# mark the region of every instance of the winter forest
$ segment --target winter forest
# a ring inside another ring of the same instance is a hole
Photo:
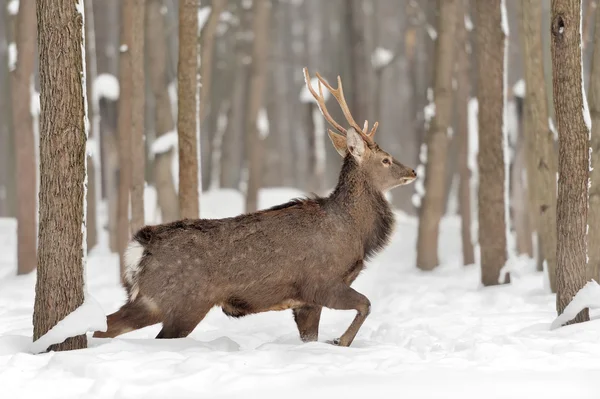
[[[600,348],[600,165],[600,2],[593,0],[0,0],[0,398],[223,398],[386,397],[597,398]]]

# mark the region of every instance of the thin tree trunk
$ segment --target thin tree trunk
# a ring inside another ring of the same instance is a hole
[[[500,284],[500,272],[507,260],[507,208],[508,196],[506,184],[505,148],[508,144],[503,128],[504,98],[504,65],[506,34],[502,26],[502,0],[492,0],[484,2],[476,1],[476,8],[478,17],[476,31],[478,59],[477,83],[479,108],[478,117],[479,147],[478,159],[479,179],[478,208],[480,249],[481,253],[481,278],[484,286]],[[508,274],[504,282],[509,282]]]
[[[262,174],[262,141],[257,126],[257,120],[260,109],[263,105],[263,100],[266,83],[266,75],[271,5],[269,0],[253,0],[253,23],[254,41],[252,59],[251,73],[246,125],[247,144],[246,145],[248,170],[248,185],[246,199],[246,212],[252,212],[258,210],[258,193],[260,186]]]
[[[198,29],[197,4],[195,0],[185,0],[179,4],[179,50],[178,73],[178,116],[177,127],[179,147],[179,207],[182,218],[194,219],[199,217],[198,178],[198,144],[196,134],[196,98],[198,51],[196,36]],[[201,121],[203,100],[200,104]],[[203,78],[203,89],[207,82]],[[202,64],[208,62],[204,58]]]
[[[91,156],[86,157],[88,180],[88,188],[86,218],[86,222],[87,232],[86,237],[88,250],[95,247],[98,241],[98,218],[97,209],[100,196],[101,185],[100,150],[100,130],[99,132],[100,121],[98,97],[93,91],[93,84],[97,76],[97,65],[94,22],[93,4],[92,0],[85,0],[86,54],[86,83],[88,110],[90,114],[89,135],[89,143],[93,145]]]
[[[557,215],[558,232],[556,285],[557,291],[557,309],[559,316],[575,295],[586,284],[588,191],[590,160],[590,129],[585,98],[583,93],[581,47],[581,0],[553,0],[551,26],[554,103],[559,140]],[[576,323],[589,320],[587,307],[572,320]]]
[[[439,263],[437,250],[438,246],[439,226],[445,204],[445,172],[447,156],[448,138],[448,133],[452,120],[452,74],[455,48],[454,47],[457,16],[457,0],[439,0],[438,35],[436,45],[434,95],[435,99],[435,115],[430,125],[427,140],[427,160],[425,175],[425,194],[423,199],[419,224],[417,243],[417,266],[424,270],[433,270]]]
[[[135,232],[145,225],[144,215],[145,160],[144,118],[145,114],[145,83],[144,60],[144,50],[145,0],[127,0],[133,2],[131,25],[132,25],[131,62],[132,95],[131,106],[132,117],[130,150],[131,164],[131,188],[130,192],[131,198],[131,232]]]
[[[11,39],[11,19],[9,14],[7,8],[0,5],[0,20],[6,26],[0,30],[0,34],[4,39],[0,44],[0,82],[2,85],[0,92],[0,217],[12,217],[16,215],[15,209],[16,207],[15,195],[16,191],[14,152],[12,117],[12,112],[10,84],[11,75],[8,66],[8,46]]]
[[[202,85],[201,84],[200,102],[199,106],[200,110],[200,128],[207,126],[207,117],[214,104],[210,102],[213,76],[212,72],[215,36],[220,16],[226,5],[227,0],[213,0],[211,13],[206,23],[201,32],[201,51],[200,74]],[[209,133],[202,135],[201,150],[202,154],[201,159],[203,160],[202,171],[203,174],[202,179],[206,190],[208,188],[212,171],[211,160],[212,146],[214,135],[210,130],[201,129]]]
[[[590,172],[591,185],[589,195],[589,213],[588,217],[589,233],[588,242],[592,243],[596,243],[600,242],[600,8],[595,8],[595,30],[593,42],[593,55],[591,69],[589,91],[589,103],[592,121],[592,133],[591,137],[592,159],[592,165],[593,169]],[[590,245],[587,250],[589,258],[587,280],[593,279],[600,283],[600,246],[596,245]]]
[[[532,227],[532,223],[535,218],[531,216],[532,207],[530,187],[531,183],[530,173],[531,169],[529,165],[531,148],[529,144],[531,131],[528,124],[524,120],[520,127],[519,135],[514,146],[515,157],[510,169],[511,189],[509,193],[511,196],[511,209],[512,213],[511,217],[514,221],[514,231],[516,235],[516,254],[524,254],[529,257],[533,257]],[[523,172],[527,173],[527,181],[523,179]]]
[[[164,134],[174,130],[175,126],[168,90],[167,77],[167,42],[164,17],[161,13],[162,4],[161,0],[148,0],[146,10],[146,43],[149,79],[156,106],[155,125],[157,138]],[[177,192],[171,171],[172,156],[176,156],[173,150],[154,155],[154,182],[156,187],[158,203],[161,211],[163,223],[179,219],[179,214]]]
[[[542,49],[542,17],[541,4],[535,0],[522,0],[521,31],[523,39],[523,53],[526,88],[524,120],[528,120],[526,133],[531,137],[531,152],[529,156],[533,159],[529,163],[533,168],[533,173],[529,175],[529,189],[533,191],[534,203],[533,211],[537,222],[537,229],[539,253],[546,262],[552,292],[556,292],[556,248],[557,242],[556,231],[556,159],[553,134],[548,125],[548,113]]]
[[[132,100],[133,93],[132,80],[131,48],[133,35],[132,19],[133,15],[133,0],[124,0],[122,3],[119,72],[120,96],[119,95],[118,128],[119,176],[118,197],[117,235],[118,251],[120,257],[121,275],[122,279],[124,268],[124,254],[129,238],[129,213],[131,178],[131,150]]]
[[[458,83],[456,93],[457,130],[458,150],[457,154],[459,178],[459,209],[461,217],[461,229],[463,260],[463,265],[469,265],[475,263],[473,244],[471,234],[471,190],[470,186],[471,172],[468,165],[469,142],[468,123],[468,104],[470,99],[471,83],[471,67],[470,63],[471,51],[469,32],[465,24],[468,8],[468,0],[458,0],[457,25],[456,41],[457,45],[457,79]]]
[[[40,101],[41,105],[40,126],[40,216],[38,268],[33,323],[33,339],[37,340],[65,317],[84,303],[84,269],[86,253],[86,243],[84,238],[86,195],[86,114],[85,105],[84,35],[83,4],[76,1],[50,0],[37,0],[38,41],[40,60]],[[87,344],[86,334],[68,338],[64,342],[50,346],[49,350],[59,351],[85,348]],[[30,3],[24,1],[21,6]]]
[[[30,103],[31,99],[32,75],[34,67],[36,35],[35,25],[35,2],[25,1],[20,4],[17,20],[16,38],[17,60],[15,68],[12,72],[11,86],[15,153],[16,157],[17,218],[18,226],[17,232],[18,274],[26,274],[36,269],[36,242],[37,188],[35,150],[35,143]]]

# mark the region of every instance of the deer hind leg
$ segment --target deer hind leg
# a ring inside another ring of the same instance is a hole
[[[128,302],[124,305],[116,312],[107,316],[107,323],[108,327],[106,332],[96,331],[92,336],[98,338],[113,338],[119,335],[158,323],[162,321],[158,308],[148,299],[142,296],[138,296],[133,302]]]
[[[170,339],[187,337],[202,320],[213,306],[209,304],[204,304],[191,311],[173,313],[163,321],[163,327],[156,338],[159,339]]]
[[[353,321],[341,337],[330,342],[340,346],[350,346],[354,339],[357,333],[369,314],[371,305],[367,297],[359,293],[354,289],[343,283],[339,283],[333,287],[324,288],[316,293],[315,299],[318,304],[332,309],[341,310],[350,310],[355,309],[357,313]]]
[[[320,319],[322,308],[321,306],[307,306],[309,305],[293,309],[294,318],[302,341],[305,342],[318,341],[318,332]]]

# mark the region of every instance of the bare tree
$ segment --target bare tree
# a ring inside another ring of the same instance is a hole
[[[131,109],[132,115],[130,156],[131,162],[131,188],[130,192],[131,210],[131,231],[136,231],[144,225],[145,156],[144,124],[145,96],[144,49],[145,0],[126,0],[133,1],[131,21],[132,29],[131,56],[132,90]]]
[[[553,76],[553,97],[559,138],[557,220],[558,229],[556,286],[557,290],[557,310],[560,315],[575,295],[586,284],[588,191],[590,160],[590,124],[582,81],[581,36],[580,30],[581,0],[552,0],[551,41]],[[572,320],[577,323],[589,320],[588,310],[584,309]]]
[[[155,103],[155,128],[157,138],[174,130],[175,124],[168,91],[167,66],[167,39],[164,16],[161,11],[163,5],[161,0],[148,0],[146,7],[146,39],[148,74],[148,79]],[[157,192],[158,204],[160,208],[163,222],[173,221],[179,219],[178,201],[176,188],[171,171],[172,157],[176,155],[173,150],[155,154],[153,167],[154,175],[154,182]]]
[[[179,206],[181,217],[193,219],[199,217],[198,170],[198,139],[196,135],[196,107],[197,103],[196,92],[197,85],[198,47],[197,43],[198,19],[196,0],[185,0],[179,4],[179,50],[178,73],[178,114],[177,127],[179,147]]]
[[[593,54],[590,78],[589,93],[589,104],[592,120],[591,147],[593,150],[591,154],[592,158],[591,160],[593,168],[590,172],[590,177],[591,185],[589,195],[589,205],[588,224],[589,228],[588,237],[588,242],[593,243],[599,242],[600,238],[600,9],[596,7],[595,14],[595,26],[593,44]],[[587,280],[595,279],[596,281],[600,281],[600,247],[596,245],[591,245],[587,248],[589,260]]]
[[[502,25],[502,0],[494,0],[487,2],[476,2],[477,21],[476,32],[478,68],[477,79],[479,110],[478,114],[479,150],[478,160],[479,178],[478,206],[479,228],[479,238],[481,254],[482,283],[487,286],[500,284],[500,272],[507,260],[507,216],[508,196],[506,184],[506,169],[504,148],[507,138],[503,129],[504,95],[504,65],[506,34]],[[510,281],[508,275],[504,282]]]
[[[435,106],[435,114],[430,124],[426,142],[427,146],[427,161],[425,173],[425,194],[423,199],[419,224],[417,243],[417,266],[424,270],[431,270],[438,266],[439,262],[437,253],[439,230],[439,223],[444,210],[445,200],[445,172],[447,156],[449,130],[452,122],[452,85],[454,56],[455,50],[454,46],[457,16],[457,0],[439,0],[438,37],[436,44],[436,60],[434,90]]]
[[[17,20],[16,38],[17,58],[16,64],[12,74],[11,83],[15,154],[16,160],[17,215],[18,226],[17,230],[18,274],[28,273],[36,268],[36,221],[37,207],[36,203],[37,193],[35,147],[32,114],[30,110],[32,75],[34,67],[36,34],[35,25],[35,2],[24,2],[20,4]]]
[[[86,195],[86,144],[87,138],[86,123],[84,70],[84,29],[83,10],[79,10],[77,2],[57,0],[37,0],[38,43],[40,58],[40,100],[41,104],[40,129],[40,215],[38,267],[33,322],[33,337],[36,341],[61,320],[80,306],[84,300],[84,265],[86,253],[86,243],[84,238]],[[53,345],[48,349],[57,351],[86,348],[87,344],[86,334],[68,338],[64,342]],[[22,6],[31,2],[23,2]]]
[[[466,27],[470,19],[468,13],[468,0],[457,0],[457,23],[456,42],[457,50],[456,54],[457,78],[457,83],[455,107],[456,106],[458,151],[457,155],[459,178],[459,209],[461,217],[461,227],[463,262],[464,266],[475,263],[473,244],[471,234],[472,215],[471,200],[471,189],[470,185],[471,173],[468,163],[469,142],[468,121],[468,107],[471,91],[471,56],[470,27]]]
[[[258,116],[263,103],[263,99],[266,83],[266,64],[267,60],[271,5],[269,0],[254,0],[253,5],[253,25],[254,39],[249,94],[246,118],[246,142],[248,177],[248,183],[246,199],[246,212],[252,212],[258,210],[258,191],[260,187],[262,172],[262,141],[257,126]]]
[[[121,276],[124,269],[124,254],[129,238],[129,213],[131,178],[131,146],[132,102],[132,80],[131,49],[133,34],[132,18],[133,14],[133,0],[127,0],[122,2],[120,42],[119,75],[120,89],[118,119],[118,128],[119,176],[118,199],[117,234],[118,252],[120,256]]]
[[[528,175],[528,183],[533,195],[533,211],[537,223],[536,227],[540,248],[539,255],[546,261],[552,292],[556,292],[556,247],[557,243],[556,230],[556,159],[553,134],[548,125],[548,113],[543,61],[542,42],[542,20],[541,3],[534,0],[522,0],[521,27],[525,77],[525,106],[524,118],[527,122],[527,129],[526,133],[531,139],[528,156],[532,160],[527,165],[532,169]]]

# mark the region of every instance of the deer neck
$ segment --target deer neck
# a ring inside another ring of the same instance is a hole
[[[363,242],[365,250],[365,258],[384,246],[387,242],[393,229],[394,219],[390,206],[383,193],[375,188],[366,174],[360,168],[352,156],[347,155],[344,160],[338,183],[335,189],[328,198],[339,213],[343,213],[348,217],[354,231],[359,233],[360,238]]]

